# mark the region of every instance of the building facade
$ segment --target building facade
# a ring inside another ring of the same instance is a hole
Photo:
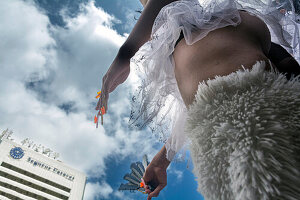
[[[82,173],[68,166],[62,162],[37,151],[25,145],[19,145],[8,138],[2,137],[0,140],[0,199],[22,199],[29,200],[33,199],[54,200],[82,200],[83,198],[86,181],[86,176]]]

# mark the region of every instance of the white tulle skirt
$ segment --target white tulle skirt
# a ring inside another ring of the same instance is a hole
[[[198,191],[203,195],[205,200],[295,200],[300,198],[300,82],[299,77],[288,81],[284,75],[274,71],[265,71],[265,62],[257,62],[251,70],[240,70],[225,76],[216,78],[199,84],[197,92],[195,96],[196,100],[189,108],[186,121],[185,132],[187,136],[191,141],[190,149],[194,167],[193,171],[198,180]]]
[[[162,8],[155,21],[152,29],[151,40],[143,45],[131,60],[131,72],[136,74],[140,81],[132,93],[131,110],[129,125],[130,128],[141,129],[148,127],[162,141],[166,144],[167,152],[167,159],[172,160],[174,156],[188,141],[183,133],[187,110],[179,91],[174,72],[174,61],[173,56],[174,46],[182,30],[186,43],[190,45],[204,38],[210,31],[227,26],[236,26],[240,24],[241,18],[238,10],[241,9],[262,19],[267,25],[271,33],[272,41],[281,45],[294,55],[298,62],[300,61],[299,42],[299,26],[292,0],[184,0],[180,0],[171,3]]]

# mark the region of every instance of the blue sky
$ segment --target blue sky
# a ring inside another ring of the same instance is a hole
[[[1,116],[6,116],[0,118],[0,130],[8,128],[13,130],[17,141],[28,137],[35,141],[49,147],[60,153],[60,160],[86,173],[87,177],[87,183],[84,199],[90,200],[111,199],[146,199],[146,195],[138,193],[121,192],[117,191],[120,184],[125,182],[122,178],[128,172],[131,163],[142,159],[143,154],[148,154],[151,159],[163,144],[154,142],[149,130],[137,131],[131,131],[126,127],[129,117],[130,93],[134,79],[134,74],[130,75],[127,81],[116,89],[110,96],[108,104],[109,109],[104,118],[104,125],[96,129],[93,123],[94,109],[96,103],[95,94],[100,89],[102,77],[106,72],[120,47],[126,39],[140,14],[135,10],[141,10],[142,6],[138,0],[99,0],[95,1],[73,0],[7,0],[0,2],[0,53],[1,57],[0,66],[1,70],[0,79],[0,110]],[[196,191],[197,184],[191,170],[191,166],[187,170],[187,162],[172,163],[168,171],[168,184],[157,199],[179,200],[186,199],[202,199],[201,195]]]

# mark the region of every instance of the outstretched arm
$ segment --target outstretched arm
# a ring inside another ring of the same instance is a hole
[[[125,42],[119,50],[117,55],[114,60],[107,72],[104,76],[102,80],[102,85],[101,94],[95,110],[99,110],[98,116],[102,115],[101,116],[101,123],[103,126],[103,115],[108,111],[107,104],[110,93],[115,90],[116,87],[122,83],[127,79],[130,72],[130,58],[134,56],[134,55],[143,44],[150,39],[153,24],[156,17],[161,9],[166,5],[177,0],[148,0],[148,1],[141,15],[133,29]],[[102,114],[102,108],[104,112]]]

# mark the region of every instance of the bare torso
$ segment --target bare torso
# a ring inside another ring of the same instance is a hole
[[[246,68],[250,68],[259,60],[265,60],[267,65],[267,70],[269,69],[269,65],[267,55],[271,44],[271,40],[269,31],[265,23],[258,18],[240,10],[242,22],[237,27],[229,26],[211,32],[205,37],[192,45],[187,45],[184,39],[181,40],[176,47],[173,53],[175,64],[175,68],[174,70],[179,89],[184,102],[187,107],[193,103],[199,82],[206,81],[209,79],[213,79],[216,75],[227,75],[242,68],[241,64]]]

